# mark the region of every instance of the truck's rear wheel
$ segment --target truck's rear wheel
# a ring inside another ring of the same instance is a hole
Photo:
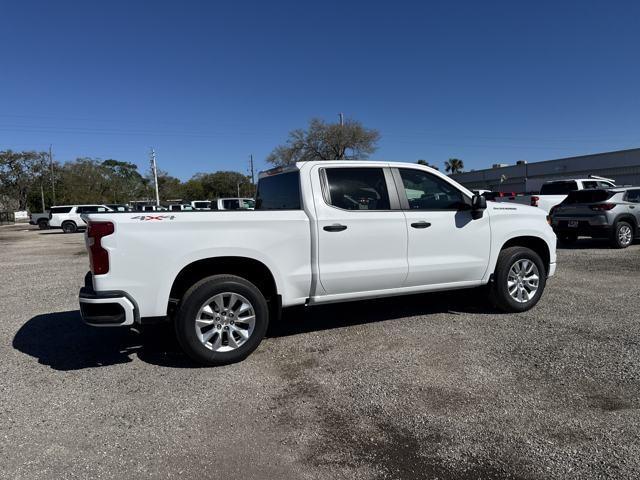
[[[186,292],[176,314],[175,328],[178,341],[187,355],[198,363],[209,365],[222,365],[236,362],[244,359],[258,346],[267,331],[269,316],[267,303],[263,295],[255,285],[241,277],[230,275],[215,275],[199,281]]]
[[[515,246],[500,251],[492,283],[490,287],[490,296],[494,305],[501,310],[508,312],[520,312],[532,309],[542,296],[546,283],[546,269],[539,255],[530,248]]]
[[[48,220],[44,219],[39,219],[41,220],[38,220],[37,224],[40,230],[44,230],[49,229],[49,225]]]

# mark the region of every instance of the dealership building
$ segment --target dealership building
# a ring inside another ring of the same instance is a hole
[[[518,161],[515,165],[501,164],[496,164],[491,168],[480,170],[474,170],[451,175],[452,178],[470,189],[483,189],[495,191],[520,193],[527,192],[537,192],[543,183],[552,180],[578,178],[586,178],[592,175],[613,179],[617,185],[640,185],[640,148],[630,149],[529,163],[525,161]]]

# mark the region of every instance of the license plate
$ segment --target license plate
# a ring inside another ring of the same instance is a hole
[[[579,224],[578,220],[569,220],[568,223],[568,227],[572,228],[576,228],[580,225]]]

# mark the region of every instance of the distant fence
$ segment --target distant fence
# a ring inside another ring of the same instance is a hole
[[[0,225],[11,224],[15,223],[15,216],[14,212],[0,212]]]

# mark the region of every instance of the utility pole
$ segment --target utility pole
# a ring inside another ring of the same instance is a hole
[[[253,156],[254,155],[250,154],[250,166],[251,180],[252,184],[255,184],[254,173],[254,169]]]
[[[41,210],[44,214],[45,210],[45,206],[44,191],[43,184],[41,180],[41,194],[42,210]]]
[[[237,197],[240,198],[240,182],[237,182]]]
[[[340,125],[341,127],[344,126],[344,117],[343,113],[339,113]]]
[[[151,168],[153,173],[154,179],[155,190],[156,202],[156,206],[159,207],[160,205],[159,193],[158,182],[157,172],[156,155],[153,147],[151,147],[151,153],[150,151],[151,159]]]
[[[50,143],[49,152],[50,170],[51,174],[51,178],[52,198],[52,205],[56,205],[55,194],[55,187],[54,172],[54,168],[52,156],[52,146]]]

